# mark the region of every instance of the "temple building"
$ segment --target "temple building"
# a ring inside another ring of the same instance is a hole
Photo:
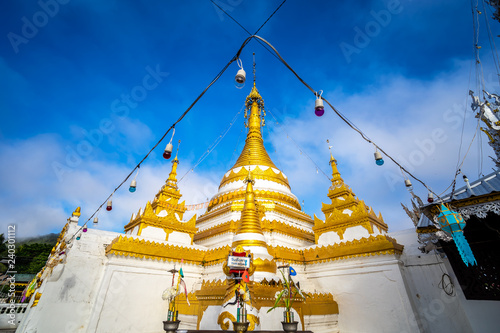
[[[44,270],[38,275],[29,305],[17,332],[25,333],[64,332],[141,332],[162,333],[168,310],[161,293],[171,284],[172,276],[169,270],[182,268],[187,292],[178,296],[180,330],[232,330],[236,314],[228,304],[234,293],[234,281],[228,278],[227,258],[230,253],[246,253],[253,259],[249,287],[251,306],[248,311],[249,331],[271,330],[282,331],[283,310],[267,311],[274,305],[276,292],[283,288],[278,267],[291,264],[297,274],[294,279],[309,297],[296,300],[292,309],[299,328],[317,333],[336,332],[410,332],[475,331],[485,314],[470,313],[459,296],[443,294],[439,285],[440,271],[450,269],[443,263],[446,259],[431,253],[426,254],[419,251],[415,229],[388,234],[388,224],[343,181],[334,156],[329,156],[332,175],[330,188],[318,189],[326,194],[321,216],[312,217],[304,213],[287,177],[272,161],[265,149],[262,132],[265,113],[264,102],[254,83],[245,103],[247,134],[245,145],[235,164],[223,175],[217,192],[211,199],[203,215],[184,220],[186,205],[177,183],[178,155],[173,159],[171,172],[156,196],[125,223],[123,233],[83,228],[79,221],[80,211],[76,211],[65,226]]]

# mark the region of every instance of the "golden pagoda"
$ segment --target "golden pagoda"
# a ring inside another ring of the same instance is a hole
[[[248,131],[244,147],[235,164],[224,174],[217,193],[211,200],[206,213],[199,217],[196,222],[198,231],[194,238],[194,243],[210,247],[220,243],[232,244],[237,231],[246,194],[244,181],[250,170],[253,180],[253,194],[255,198],[256,212],[261,217],[260,228],[266,239],[268,247],[286,244],[291,247],[301,247],[314,244],[314,236],[312,230],[314,223],[312,218],[303,212],[298,199],[291,191],[286,175],[275,166],[264,147],[262,135],[262,129],[265,113],[263,99],[259,93],[254,82],[252,89],[245,102],[245,115]]]

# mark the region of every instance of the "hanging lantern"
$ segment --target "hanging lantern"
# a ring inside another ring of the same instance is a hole
[[[235,77],[235,85],[238,89],[242,89],[244,87],[246,79],[246,71],[245,73],[244,69],[239,69]]]
[[[129,189],[130,192],[132,193],[136,191],[136,189],[137,183],[135,179],[134,178],[131,182]]]
[[[451,234],[464,263],[468,266],[477,264],[473,253],[463,233],[463,230],[466,224],[462,216],[457,212],[452,211],[451,209],[443,204],[442,203],[440,209],[441,211],[437,218],[442,230],[447,232]]]
[[[76,238],[76,240],[80,240],[81,239],[81,235],[79,233]]]
[[[315,115],[319,117],[323,116],[324,112],[324,107],[322,99],[317,98],[315,102]]]
[[[376,165],[381,166],[384,164],[384,161],[380,152],[377,150],[374,154]]]
[[[107,209],[107,211],[111,211],[112,209],[112,200],[110,199],[107,203],[106,211]]]
[[[324,108],[323,101],[321,98],[321,96],[323,92],[321,89],[317,94],[316,92],[315,109],[315,115],[319,117],[323,116],[324,112]]]
[[[432,192],[429,192],[428,195],[427,201],[430,203],[432,203],[434,201],[434,197]]]
[[[169,142],[166,146],[165,151],[164,149],[163,157],[166,159],[170,159],[173,148],[173,145],[170,143]]]
[[[246,73],[244,69],[243,68],[242,63],[240,58],[238,58],[237,61],[237,63],[240,68],[237,73],[235,77],[235,84],[236,88],[241,89],[244,87],[246,79]]]
[[[93,221],[94,225],[97,225],[98,223],[98,217],[95,217]]]
[[[82,230],[83,232],[87,232],[88,229],[87,228],[86,224],[85,224]]]
[[[412,184],[410,180],[411,179],[405,179],[405,185],[407,189],[407,190],[412,191],[413,189]]]

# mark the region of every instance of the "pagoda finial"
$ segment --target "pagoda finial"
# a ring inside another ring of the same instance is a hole
[[[79,217],[81,214],[81,207],[77,207],[73,213],[72,212],[72,216],[76,216]]]
[[[339,185],[343,183],[343,179],[342,179],[340,174],[337,168],[337,162],[333,155],[331,151],[332,146],[330,144],[329,146],[330,154],[330,159],[329,164],[331,165],[332,169],[332,176],[331,181],[333,186],[335,186]],[[327,142],[329,145],[329,140],[328,139]]]
[[[253,53],[253,74],[254,88],[256,84],[256,66],[255,57],[255,53]]]
[[[176,178],[177,174],[176,172],[179,161],[178,158],[178,153],[181,140],[180,141],[179,139],[178,144],[176,155],[172,162],[172,169],[167,180],[165,181],[166,185],[172,187],[176,189],[177,187],[177,180]]]
[[[178,155],[180,145],[181,141],[182,140],[178,140],[178,144],[176,152],[176,155],[173,161],[171,162],[174,163],[174,161],[177,161],[176,163],[178,163]]]

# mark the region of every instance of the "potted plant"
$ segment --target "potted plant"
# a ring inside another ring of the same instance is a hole
[[[305,300],[306,295],[300,289],[299,285],[294,282],[291,277],[296,275],[296,271],[289,265],[279,266],[280,271],[282,275],[282,284],[283,288],[281,291],[277,291],[275,295],[275,302],[272,308],[267,311],[269,312],[280,306],[284,306],[285,310],[283,314],[283,320],[282,322],[284,332],[296,332],[297,330],[298,322],[294,320],[294,314],[291,310],[293,304],[297,297],[299,297]],[[286,269],[286,274],[282,269]]]
[[[180,270],[176,270],[174,265],[174,269],[173,269],[168,272],[172,273],[172,286],[168,288],[163,292],[162,297],[165,300],[169,301],[167,320],[163,322],[164,326],[164,330],[168,333],[175,333],[181,321],[178,318],[178,305],[176,302],[176,297],[182,292],[180,287],[183,287],[188,305],[190,305],[187,293],[186,285],[183,279],[184,275],[181,266]],[[178,272],[177,281],[176,281],[175,276]]]

